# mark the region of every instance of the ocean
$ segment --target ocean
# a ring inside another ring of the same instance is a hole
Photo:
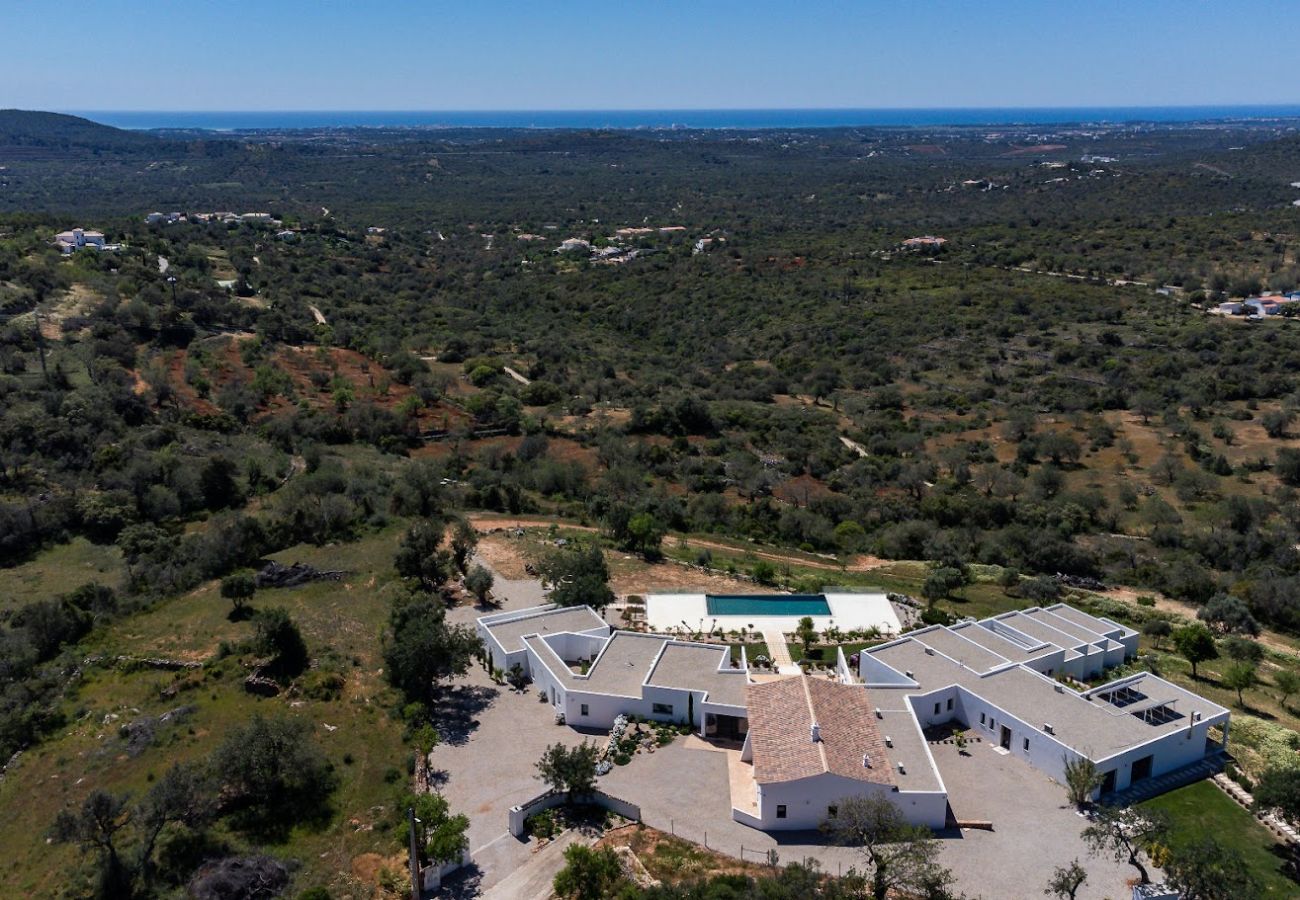
[[[980,108],[937,109],[812,109],[443,111],[66,111],[106,125],[129,129],[188,129],[231,130],[342,127],[453,128],[457,127],[567,129],[652,129],[669,128],[730,129],[809,128],[871,126],[1051,125],[1077,123],[1176,122],[1212,120],[1248,120],[1300,118],[1300,104],[1243,106]]]

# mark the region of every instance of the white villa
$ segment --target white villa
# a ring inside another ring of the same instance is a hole
[[[886,796],[915,824],[942,830],[949,820],[947,793],[923,729],[951,725],[969,729],[998,749],[1063,782],[1065,761],[1085,757],[1095,762],[1104,779],[1098,794],[1110,794],[1192,766],[1227,748],[1229,710],[1145,671],[1079,692],[1063,680],[1091,678],[1137,654],[1136,631],[1059,603],[956,625],[926,627],[849,657],[839,651],[834,676],[776,677],[751,671],[743,647],[734,659],[728,647],[615,630],[590,608],[539,607],[484,616],[476,624],[495,668],[508,672],[515,665],[546,695],[559,720],[576,727],[608,728],[619,714],[689,724],[704,739],[734,740],[743,747],[731,778],[733,819],[763,830],[812,829],[831,815],[839,798],[876,793]]]
[[[98,250],[108,249],[110,245],[106,244],[105,236],[102,232],[77,228],[56,234],[54,238],[54,244],[65,255],[87,247]]]

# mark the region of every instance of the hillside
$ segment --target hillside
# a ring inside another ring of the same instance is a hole
[[[0,147],[10,148],[17,147],[58,149],[65,150],[76,148],[103,151],[129,151],[157,147],[160,143],[155,137],[102,125],[80,117],[56,113],[13,109],[0,110]]]

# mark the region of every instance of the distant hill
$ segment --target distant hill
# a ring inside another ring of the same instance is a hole
[[[20,147],[54,149],[77,149],[117,151],[130,151],[158,147],[159,140],[151,135],[118,129],[75,116],[48,112],[5,109],[0,111],[0,147]]]

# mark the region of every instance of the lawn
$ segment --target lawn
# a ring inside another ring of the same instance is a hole
[[[1173,819],[1174,827],[1171,843],[1176,846],[1210,835],[1241,856],[1262,886],[1264,897],[1295,897],[1300,891],[1300,885],[1286,877],[1282,870],[1287,854],[1285,848],[1274,840],[1272,834],[1210,781],[1201,781],[1146,801],[1142,806],[1165,811]]]
[[[0,568],[0,609],[15,608],[31,601],[49,598],[70,592],[81,585],[94,581],[117,589],[125,573],[120,552],[115,546],[95,544],[82,537],[76,537],[72,541],[43,551],[24,563],[8,568]]]

